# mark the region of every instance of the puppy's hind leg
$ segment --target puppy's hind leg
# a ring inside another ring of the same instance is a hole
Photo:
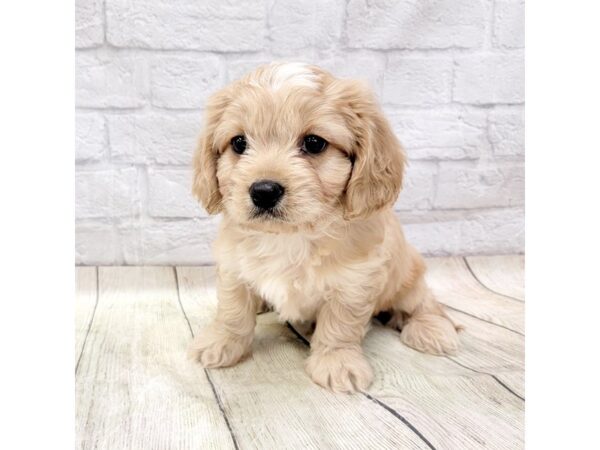
[[[401,339],[404,344],[419,351],[436,355],[454,354],[458,350],[459,341],[458,332],[461,328],[453,323],[444,310],[443,306],[438,303],[421,275],[411,288],[401,295],[394,306],[392,319],[387,324],[401,331]]]

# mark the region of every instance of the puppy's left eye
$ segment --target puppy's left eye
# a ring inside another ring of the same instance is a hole
[[[246,149],[247,144],[246,141],[245,137],[241,135],[238,135],[231,139],[231,145],[235,153],[242,155]]]
[[[322,152],[327,148],[328,142],[324,139],[316,135],[308,135],[303,138],[302,150],[307,153],[312,154],[317,154]]]

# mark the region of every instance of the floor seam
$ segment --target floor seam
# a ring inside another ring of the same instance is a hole
[[[431,443],[410,421],[400,414],[394,409],[385,403],[365,392],[359,390],[359,392],[374,403],[380,406],[386,410],[390,413],[395,417],[401,421],[414,433],[432,450],[437,450]]]
[[[525,398],[518,394],[504,383],[494,374],[474,369],[461,363],[450,357],[446,356],[447,359],[464,368],[472,371],[476,373],[488,376],[492,378],[499,384],[509,392],[524,402],[525,402]]]
[[[406,425],[411,431],[415,434],[432,450],[437,450],[426,437],[407,419],[391,407],[377,398],[361,390],[357,391],[374,403],[383,408]],[[286,325],[301,342],[306,346],[310,348],[310,342],[300,333],[291,325],[291,323],[286,321]]]
[[[191,336],[194,337],[193,328],[192,330],[191,324],[181,301],[179,282],[179,280],[177,270],[175,266],[173,266],[173,271],[176,285],[178,302],[181,310],[187,323]]]
[[[207,368],[203,368],[204,373],[210,386],[222,416],[229,432],[235,449],[240,450],[230,422],[225,411],[224,406],[218,393],[215,385]],[[177,270],[175,266],[172,266],[176,284],[178,302],[183,315],[187,323],[192,338],[195,336],[188,317],[181,300],[179,281]]]
[[[522,400],[524,402],[525,402],[525,398],[518,394],[512,389],[503,382],[495,375],[491,375],[494,380],[515,396]]]
[[[508,327],[488,320],[480,317],[473,314],[460,309],[456,308],[445,303],[443,303],[444,306],[450,309],[455,311],[469,316],[473,318],[484,322],[507,330],[520,335],[524,337],[526,335],[523,333]]]
[[[479,279],[468,262],[467,258],[463,256],[462,259],[466,266],[468,270],[476,281],[484,288],[490,292],[495,294],[520,303],[523,304],[525,301],[512,296],[498,292],[490,288]]]
[[[86,345],[87,341],[94,319],[97,307],[99,300],[99,270],[98,266],[95,266],[96,278],[95,276],[96,282],[96,291],[95,302],[91,317],[86,332],[80,353],[76,364],[75,371],[75,375],[77,375],[80,364]]]

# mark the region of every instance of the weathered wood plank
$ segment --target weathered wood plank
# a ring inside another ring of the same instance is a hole
[[[490,374],[465,367],[447,358],[428,355],[412,350],[401,343],[398,332],[375,322],[373,328],[367,335],[363,345],[367,356],[374,368],[375,380],[368,392],[396,410],[427,435],[431,443],[437,448],[476,448],[484,445],[490,448],[522,448],[524,435],[524,402],[510,391],[516,383],[510,376],[501,379],[505,387]],[[310,340],[310,327],[296,324],[295,328],[305,339]],[[471,355],[466,362],[479,363],[476,355]]]
[[[508,387],[516,394],[522,398],[525,398],[525,376],[523,371],[518,371],[514,372],[502,372],[495,375],[497,379]]]
[[[483,287],[471,274],[462,258],[453,257],[451,258],[431,258],[427,259],[428,270],[426,276],[427,280],[438,300],[450,307],[493,323],[524,334],[524,303],[512,300],[497,294]]]
[[[444,373],[444,368],[449,366],[449,359],[419,354],[419,358],[428,359],[431,365],[437,365],[437,369],[418,373],[414,370],[405,370],[407,358],[403,355],[410,353],[419,353],[403,346],[393,334],[393,330],[375,329],[366,337],[366,353],[374,368],[376,376],[369,392],[396,410],[401,411],[406,418],[418,428],[426,432],[429,439],[436,448],[522,448],[524,439],[524,403],[487,375],[474,373],[466,370],[461,374],[456,373],[456,366]],[[380,347],[386,349],[388,356],[375,355],[369,342],[374,336],[385,333],[388,337]]]
[[[233,448],[232,440],[209,383],[202,369],[191,364],[185,356],[190,337],[190,332],[179,304],[173,268],[147,267],[108,267],[99,269],[99,300],[76,378],[76,419],[77,447],[106,449]]]
[[[252,355],[234,367],[210,370],[240,448],[428,448],[426,444],[398,418],[363,395],[343,395],[331,393],[313,384],[302,369],[307,350],[284,324],[278,323],[274,313],[259,315]],[[214,285],[214,268],[196,268],[182,267],[177,269],[182,303],[195,332],[207,325],[214,316],[216,309],[216,297]]]
[[[456,322],[462,324],[465,328],[460,334],[461,345],[456,355],[451,358],[472,369],[494,374],[504,371],[524,371],[524,337],[518,334],[500,327],[484,322],[456,311],[451,311],[450,314]]]
[[[455,309],[448,312],[456,322],[464,326],[465,330],[461,334],[461,349],[452,359],[458,363],[477,371],[495,374],[506,372],[524,372],[524,326],[523,322],[524,304],[493,293],[481,286],[473,277],[461,258],[431,258],[427,259],[428,268],[427,279],[438,300]],[[519,389],[508,380],[507,384],[512,388]]]
[[[448,359],[422,354],[404,346],[395,330],[375,325],[364,342],[365,352],[374,369],[376,378],[368,394],[382,402],[406,419],[436,448],[518,448],[523,446],[523,402],[490,376],[463,367]],[[362,395],[342,396],[328,393],[310,383],[303,371],[302,363],[308,352],[307,348],[298,344],[282,325],[277,323],[273,314],[260,315],[252,357],[233,368],[211,371],[222,393],[226,410],[230,416],[234,430],[238,434],[252,426],[252,434],[262,436],[257,446],[284,446],[276,430],[292,428],[291,434],[297,435],[302,445],[323,447],[334,444],[338,447],[370,445],[374,442],[371,433],[378,433],[378,442],[385,447],[395,440],[388,431],[373,429],[377,420],[372,412],[357,425],[356,408],[361,408],[364,414],[372,408]],[[192,315],[192,323],[205,325],[214,313],[215,297],[212,269],[179,269],[181,298],[187,313]],[[272,420],[270,430],[266,430],[263,423],[255,424],[248,417],[248,402],[252,403],[252,414],[267,415]],[[290,399],[290,403],[276,409],[273,417],[273,402],[284,396]],[[488,360],[480,356],[474,360],[480,365]],[[308,338],[307,327],[298,331]],[[207,306],[205,298],[211,298],[211,308]],[[507,351],[504,339],[499,347]],[[325,435],[332,440],[323,441]]]
[[[501,255],[497,256],[471,256],[466,258],[468,264],[479,281],[489,289],[503,295],[523,301],[525,300],[524,287],[525,284],[524,279],[525,260],[524,255]]]
[[[97,279],[96,275],[97,271],[97,267],[76,267],[75,316],[75,365],[80,359],[87,333],[92,320],[97,299]]]

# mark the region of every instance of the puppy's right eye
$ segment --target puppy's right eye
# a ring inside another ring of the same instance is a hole
[[[231,143],[233,150],[238,154],[243,154],[246,149],[246,141],[244,136],[240,135],[239,135],[232,138]]]

